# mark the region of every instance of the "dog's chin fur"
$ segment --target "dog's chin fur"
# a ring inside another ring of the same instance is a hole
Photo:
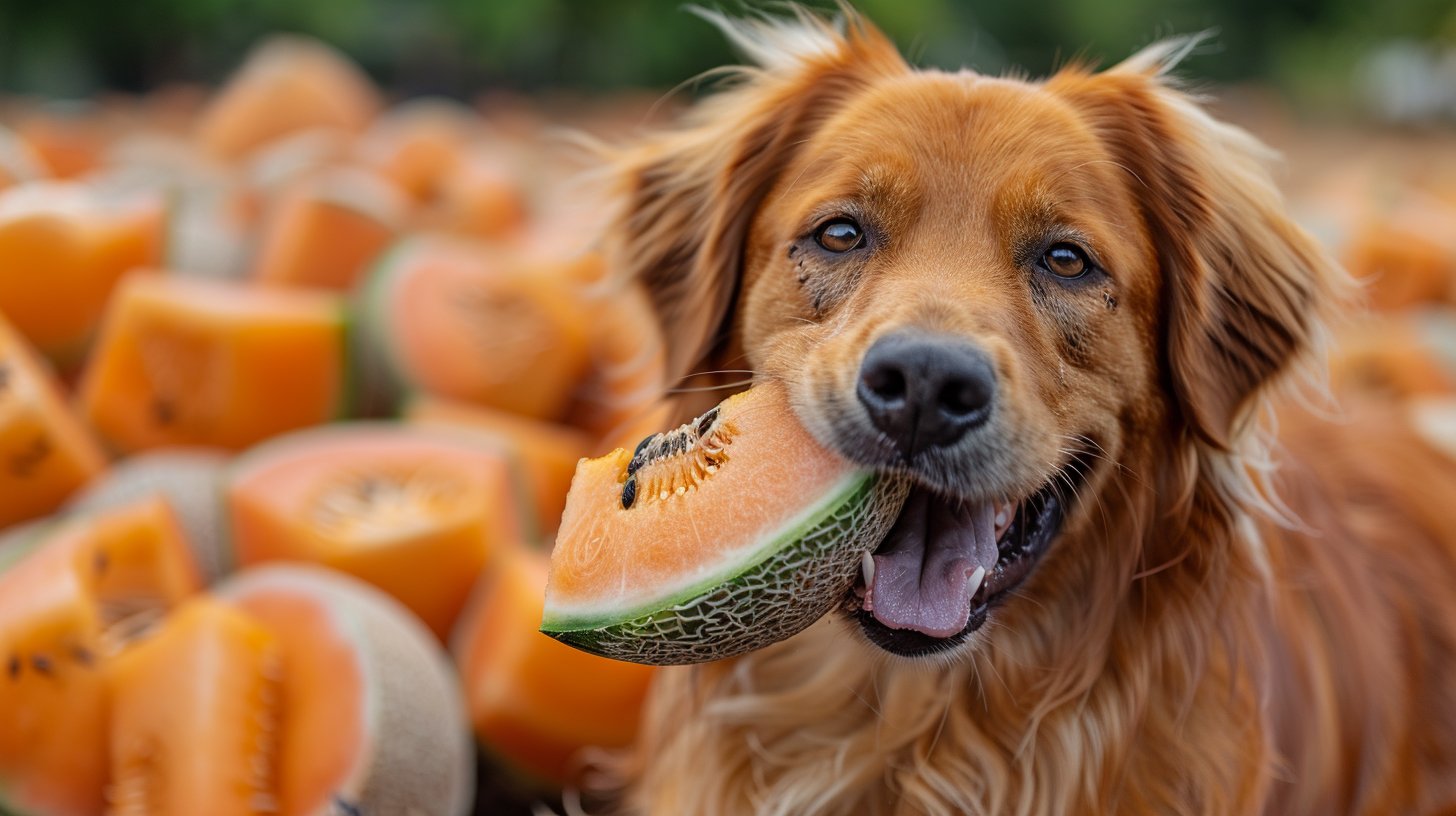
[[[1456,645],[1456,537],[1447,518],[1456,486],[1452,463],[1430,454],[1394,415],[1355,411],[1338,427],[1274,396],[1300,371],[1310,371],[1326,318],[1342,297],[1343,277],[1285,217],[1252,138],[1214,121],[1158,76],[1177,48],[1160,45],[1104,75],[1069,68],[1047,85],[1090,106],[1086,125],[1131,141],[1125,163],[1148,161],[1136,151],[1175,153],[1169,167],[1138,166],[1135,182],[1161,263],[1171,270],[1148,328],[1165,345],[1141,409],[1115,433],[1037,569],[965,644],[932,657],[908,661],[879,651],[837,613],[787,642],[732,661],[662,671],[647,706],[639,746],[596,778],[629,814],[1242,814],[1425,813],[1456,806]],[[681,373],[712,354],[772,360],[773,348],[754,348],[755,300],[742,294],[748,227],[772,186],[758,177],[777,172],[841,91],[859,77],[907,71],[888,44],[862,21],[850,19],[845,32],[803,15],[788,23],[722,23],[762,67],[745,71],[738,86],[703,103],[688,126],[618,154],[624,211],[608,238],[608,256],[652,291]]]

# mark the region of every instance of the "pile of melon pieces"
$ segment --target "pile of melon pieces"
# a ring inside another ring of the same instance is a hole
[[[585,246],[601,216],[566,187],[560,162],[529,125],[501,127],[458,103],[413,100],[389,107],[355,67],[317,43],[288,39],[262,45],[217,93],[180,89],[62,111],[9,101],[0,108],[0,636],[0,812],[30,816],[109,814],[464,814],[477,806],[478,765],[532,796],[579,783],[593,753],[630,743],[652,669],[587,656],[538,633],[549,546],[577,460],[636,440],[663,425],[663,345],[644,292],[611,276]]]

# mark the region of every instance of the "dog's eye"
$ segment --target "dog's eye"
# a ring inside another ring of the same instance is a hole
[[[844,253],[860,247],[864,241],[864,233],[860,225],[851,219],[842,217],[829,221],[818,228],[814,235],[816,243],[827,251],[835,253]]]
[[[1070,243],[1058,243],[1049,248],[1040,259],[1043,267],[1057,276],[1067,279],[1073,279],[1081,277],[1092,267],[1091,261],[1082,249]]]

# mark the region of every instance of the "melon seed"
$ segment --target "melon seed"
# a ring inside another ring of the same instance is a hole
[[[18,678],[22,668],[22,663],[18,656],[11,655],[7,664],[7,669],[9,677],[13,680]]]
[[[623,488],[621,502],[624,509],[630,509],[635,502],[636,494],[636,480],[635,475],[629,476]]]

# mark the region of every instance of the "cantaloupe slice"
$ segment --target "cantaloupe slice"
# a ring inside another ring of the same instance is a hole
[[[299,37],[283,36],[272,38],[253,50],[241,68],[232,77],[203,112],[197,128],[197,138],[202,147],[220,158],[235,159],[273,140],[294,132],[320,127],[337,128],[353,132],[363,130],[378,108],[374,86],[347,58],[320,42]]]
[[[578,461],[590,451],[593,440],[589,435],[572,426],[535,420],[531,418],[478,406],[422,396],[411,401],[405,412],[405,418],[414,424],[475,431],[503,446],[519,465],[536,515],[539,532],[548,535],[553,533],[559,524],[568,492]]]
[[[167,448],[141,453],[116,463],[74,495],[64,508],[68,512],[88,515],[155,497],[163,498],[175,514],[192,548],[205,582],[210,584],[232,569],[232,561],[223,508],[224,472],[231,458],[224,451],[208,448]]]
[[[179,608],[154,635],[112,660],[106,670],[110,707],[110,776],[107,788],[108,816],[155,816],[205,814],[220,816],[260,816],[279,812],[275,794],[277,724],[282,670],[281,647],[274,635],[237,609],[211,598],[199,598]]]
[[[324,565],[355,576],[386,591],[416,613],[442,639],[467,600],[475,580],[497,549],[521,537],[519,512],[506,454],[498,447],[466,436],[419,428],[364,423],[315,429],[276,439],[240,457],[228,482],[227,497],[234,551],[241,566],[279,560],[305,561]]]
[[[255,266],[255,279],[270,283],[344,290],[351,289],[363,272],[394,239],[407,211],[402,195],[389,183],[362,170],[333,170],[300,183],[282,195],[264,231]]]
[[[104,685],[93,654],[101,619],[94,599],[88,596],[77,573],[57,560],[13,567],[0,574],[0,678],[6,693],[0,697],[0,812],[37,816],[94,816],[102,810],[102,788],[106,774]],[[16,545],[32,542],[12,542],[6,546],[13,558]]]
[[[359,141],[358,152],[365,163],[387,177],[418,202],[428,202],[437,198],[460,159],[476,128],[477,116],[467,108],[454,101],[442,98],[420,98],[398,105],[377,118]]]
[[[464,686],[470,716],[478,742],[491,757],[531,781],[559,786],[579,781],[585,751],[592,748],[620,748],[631,744],[637,732],[640,711],[655,669],[609,660],[572,649],[538,633],[547,569],[547,555],[524,548],[510,548],[483,579],[454,633],[452,648]]]
[[[343,412],[345,401],[344,315],[340,301],[327,293],[267,289],[174,277],[132,278],[118,293],[109,313],[97,349],[85,372],[79,393],[83,414],[112,446],[126,452],[170,445],[200,445],[239,449],[288,430],[326,422]]]
[[[95,190],[77,184],[41,183],[14,187],[0,194],[0,300],[0,310],[36,348],[58,365],[68,368],[80,361],[114,288],[125,274],[137,268],[153,266],[160,262],[166,217],[162,200],[154,196],[131,197],[115,203],[103,202]]]
[[[108,139],[107,128],[94,107],[58,106],[28,114],[16,125],[16,132],[40,159],[49,177],[61,179],[73,179],[81,177],[98,167]]]
[[[428,633],[403,607],[374,589],[338,573],[300,566],[272,566],[245,571],[218,588],[217,595],[268,629],[282,643],[283,655],[282,719],[277,730],[277,800],[279,813],[321,816],[340,814],[417,814],[421,816],[459,816],[469,811],[475,785],[468,727],[459,687],[446,656]]]
[[[730,398],[692,423],[643,441],[634,454],[622,449],[579,465],[552,558],[541,630],[572,646],[618,659],[660,665],[709,661],[734,656],[789,637],[818,620],[848,592],[865,554],[880,544],[897,516],[909,489],[906,482],[859,469],[824,447],[797,421],[783,385],[770,382]]]
[[[544,419],[561,419],[586,362],[586,314],[567,283],[534,267],[473,242],[431,236],[409,240],[392,250],[371,272],[359,294],[356,339],[366,404],[370,413],[393,411],[408,393],[420,391]]]
[[[51,371],[0,315],[0,529],[26,519],[38,517],[54,510],[73,492],[105,467],[105,458],[97,442],[64,401]]]
[[[54,816],[100,813],[106,770],[104,661],[161,618],[164,612],[200,590],[201,578],[191,552],[167,506],[156,498],[102,513],[35,525],[0,546],[0,678],[6,693],[0,696],[0,812]]]
[[[426,214],[429,226],[463,235],[499,240],[516,236],[526,222],[527,215],[526,198],[520,182],[511,169],[495,156],[477,153],[463,155],[442,180],[435,206]]]

